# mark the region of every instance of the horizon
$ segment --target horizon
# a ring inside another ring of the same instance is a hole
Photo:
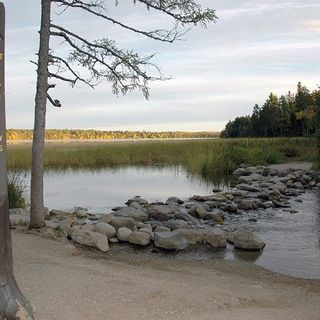
[[[103,131],[119,130],[124,131],[185,131],[189,132],[210,131],[221,131],[229,120],[251,113],[255,103],[261,105],[272,91],[278,95],[291,91],[296,91],[298,80],[312,90],[319,84],[320,58],[318,54],[319,50],[320,21],[317,14],[320,4],[314,0],[291,0],[271,1],[267,4],[260,4],[252,0],[235,0],[231,2],[201,0],[202,7],[211,7],[216,10],[219,19],[216,24],[212,23],[205,29],[198,27],[193,29],[184,37],[187,41],[179,41],[171,46],[157,42],[153,42],[142,37],[137,37],[107,24],[103,24],[78,11],[54,18],[59,23],[90,38],[105,36],[105,30],[116,31],[115,39],[121,47],[133,48],[142,54],[158,53],[154,61],[160,66],[164,75],[172,75],[172,80],[154,82],[150,83],[151,100],[145,101],[141,94],[135,93],[117,97],[112,94],[109,84],[103,83],[94,90],[80,86],[72,89],[68,86],[58,83],[57,88],[51,92],[52,96],[62,101],[62,108],[55,108],[48,104],[47,119],[47,128],[89,129]],[[6,55],[7,95],[7,128],[33,128],[34,101],[36,76],[35,67],[28,61],[33,59],[38,49],[38,35],[40,12],[40,4],[32,3],[22,8],[19,0],[4,1],[7,11],[7,48]],[[138,5],[120,3],[118,7],[108,7],[110,13],[115,16],[122,17],[128,22],[140,21],[136,24],[150,30],[153,22],[162,24],[162,18],[157,14],[153,15]],[[84,18],[90,25],[89,31],[83,23]],[[63,50],[62,46],[53,45],[56,50]]]

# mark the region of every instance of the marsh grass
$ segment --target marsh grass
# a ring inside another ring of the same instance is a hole
[[[250,165],[264,165],[290,161],[317,161],[317,155],[316,140],[309,138],[261,138],[257,139],[250,138],[246,139],[223,139],[175,141],[104,142],[80,142],[58,143],[47,143],[45,151],[45,169],[96,169],[108,167],[113,168],[131,165],[143,167],[158,164],[173,166],[182,166],[191,174],[200,175],[204,180],[211,181],[218,178],[223,179],[241,164]],[[8,149],[8,160],[10,169],[29,169],[31,160],[31,144],[11,144]]]
[[[19,172],[11,172],[8,178],[8,192],[9,204],[9,208],[25,208],[27,205],[26,186],[24,182],[24,180]]]

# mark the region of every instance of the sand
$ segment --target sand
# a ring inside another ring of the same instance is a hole
[[[276,274],[244,262],[212,261],[180,261],[173,257],[162,257],[122,252],[102,254],[77,248],[71,243],[45,239],[35,235],[20,233],[13,231],[13,246],[15,274],[21,289],[27,297],[35,310],[35,317],[39,320],[91,320],[167,319],[234,320],[297,319],[320,320],[320,281],[296,279]]]

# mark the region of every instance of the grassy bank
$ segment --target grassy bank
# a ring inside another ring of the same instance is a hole
[[[85,168],[91,169],[129,165],[144,166],[156,164],[181,165],[187,169],[190,173],[200,175],[204,178],[210,180],[214,178],[226,176],[241,164],[253,165],[262,164],[272,164],[289,161],[316,161],[317,157],[316,140],[304,138],[279,138],[265,139],[227,139],[184,141],[129,142],[113,143],[92,142],[54,143],[47,144],[45,152],[45,168],[52,169]],[[26,169],[30,168],[31,152],[31,144],[18,144],[8,146],[9,169]]]

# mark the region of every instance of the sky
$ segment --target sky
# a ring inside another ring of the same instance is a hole
[[[163,74],[172,79],[150,83],[150,99],[146,101],[140,92],[116,96],[112,94],[110,83],[104,81],[94,89],[79,84],[74,88],[64,83],[57,82],[57,87],[50,91],[52,98],[62,101],[62,108],[55,108],[48,104],[47,113],[47,128],[67,128],[109,130],[137,130],[160,131],[174,130],[191,131],[217,131],[222,129],[228,121],[238,116],[250,114],[255,103],[262,104],[271,91],[279,95],[294,90],[299,80],[313,91],[320,83],[320,0],[314,0],[197,0],[204,7],[214,8],[219,19],[205,28],[197,25],[183,37],[183,41],[178,41],[173,44],[162,43],[139,36],[75,9],[60,14],[60,8],[53,7],[52,19],[55,23],[86,37],[91,40],[103,37],[114,40],[122,48],[134,49],[143,55],[156,53],[153,62],[160,66]],[[34,100],[36,85],[36,67],[29,60],[35,60],[39,42],[40,0],[2,0],[6,7],[6,107],[8,128],[33,128]],[[133,1],[120,0],[118,6],[114,6],[115,1],[106,1],[108,13],[113,16],[135,27],[148,30],[171,25],[171,21],[161,14],[150,11],[139,5],[134,6]],[[51,48],[62,56],[67,56],[67,48],[59,42],[51,41]]]

